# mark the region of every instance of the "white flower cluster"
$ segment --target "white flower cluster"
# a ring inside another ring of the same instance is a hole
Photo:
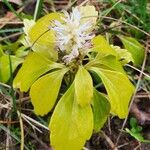
[[[60,50],[66,54],[63,58],[64,62],[68,63],[66,64],[70,63],[72,59],[76,58],[80,55],[78,54],[85,54],[87,51],[87,45],[90,45],[90,42],[94,35],[92,35],[93,26],[96,24],[93,24],[92,17],[88,19],[85,19],[86,14],[82,13],[82,9],[79,8],[81,7],[76,7],[72,9],[72,13],[69,14],[68,12],[64,11],[63,10],[64,15],[65,16],[61,18],[62,20],[62,22],[60,22],[56,20],[53,21],[53,25],[52,29],[55,31],[56,37],[56,42],[57,46],[59,49]],[[98,13],[94,10],[98,16]]]

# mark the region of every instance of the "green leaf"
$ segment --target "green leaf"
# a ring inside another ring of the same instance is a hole
[[[120,62],[118,61],[116,57],[112,55],[107,55],[109,56],[104,57],[99,60],[100,63],[108,67],[109,69],[124,73],[125,73],[125,72]]]
[[[132,136],[136,139],[141,142],[145,141],[144,140],[143,135],[142,137],[141,133],[135,133],[131,131],[127,128],[125,130]]]
[[[122,64],[123,65],[124,65],[130,62],[134,62],[134,61],[131,54],[128,50],[120,48],[119,46],[115,46],[111,45],[114,50],[115,50],[117,54],[117,58]]]
[[[50,26],[52,21],[55,20],[60,20],[61,14],[59,13],[51,13],[39,19],[36,23],[30,30],[28,33],[29,39],[30,44],[31,42],[31,46],[34,42],[34,46],[32,47],[34,51],[43,51],[47,52],[47,57],[49,57],[53,60],[56,60],[57,58],[57,51],[54,49],[55,45],[55,38],[54,31],[50,30]]]
[[[79,69],[75,77],[75,93],[78,104],[82,105],[80,106],[86,106],[84,105],[90,104],[91,100],[92,100],[93,92],[93,84],[91,76],[88,72],[83,66],[79,66]]]
[[[92,110],[90,105],[84,106],[86,107],[80,107],[82,106],[78,105],[74,95],[75,94],[74,87],[74,83],[67,91],[60,100],[57,105],[52,116],[50,123],[50,127],[51,135],[50,133],[51,144],[54,148],[56,150],[81,150],[87,140],[89,139],[92,134],[93,126],[93,117]]]
[[[144,57],[144,48],[136,39],[129,37],[127,37],[123,36],[125,37],[120,37],[121,41],[122,41],[124,46],[132,55],[135,65],[141,65],[143,61]]]
[[[3,54],[4,56],[4,54],[1,44],[0,46],[0,58]]]
[[[36,5],[34,13],[34,20],[38,20],[36,19],[40,17],[38,16],[40,16],[43,9],[42,8],[43,4],[43,0],[38,0],[36,3]]]
[[[22,46],[18,48],[15,53],[15,56],[19,57],[23,57],[22,58],[26,56],[27,56],[27,55],[29,51],[26,50],[26,47]]]
[[[132,128],[136,128],[138,126],[136,118],[132,118],[134,117],[130,118],[130,125]]]
[[[25,60],[22,67],[21,68],[18,73],[14,80],[13,86],[15,87],[13,88],[20,88],[21,91],[25,91],[26,92],[34,82],[35,81],[42,75],[47,72],[53,69],[58,68],[63,68],[63,65],[53,62],[39,54],[35,52],[33,52],[29,54]]]
[[[95,89],[94,89],[93,104],[93,108],[94,124],[94,129],[96,132],[100,131],[100,130],[103,126],[106,121],[108,116],[110,112],[110,104],[104,95],[100,93]]]
[[[4,55],[0,57],[0,82],[2,82],[6,83],[9,79],[11,75],[10,70],[10,66],[9,55],[5,55],[4,53]],[[12,69],[13,73],[14,72],[18,65],[23,62],[23,59],[21,58],[17,58],[19,57],[13,56],[11,54],[10,59],[11,57]]]
[[[31,87],[30,93],[31,99],[32,105],[33,103],[35,113],[42,116],[48,113],[53,107],[56,101],[58,95],[62,80],[64,75],[68,70],[67,68],[59,70],[58,70],[43,76],[36,81]]]
[[[129,80],[126,75],[119,72],[115,71],[108,70],[94,67],[91,67],[90,70],[96,72],[100,77],[101,78],[104,85],[108,94],[109,99],[111,106],[111,108],[112,112],[119,116],[121,119],[126,117],[128,113],[128,107],[130,99],[134,91],[134,87]]]
[[[95,39],[94,37],[92,42],[93,44],[93,48],[90,50],[95,51],[99,53],[97,56],[98,58],[100,54],[100,56],[103,54],[108,55],[112,55],[116,56],[116,52],[114,50],[108,43],[103,36],[99,35],[95,37]]]

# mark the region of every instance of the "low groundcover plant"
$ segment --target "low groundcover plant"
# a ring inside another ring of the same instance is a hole
[[[98,16],[98,12],[96,11],[94,6],[80,6],[73,8],[71,13],[64,11],[61,13],[51,13],[43,17],[36,22],[25,19],[25,28],[24,28],[26,35],[23,43],[32,48],[32,52],[30,52],[14,80],[13,86],[16,88],[20,88],[20,90],[26,92],[30,90],[31,101],[34,107],[34,110],[37,115],[43,116],[50,112],[54,108],[50,121],[49,127],[50,131],[50,139],[52,147],[56,150],[80,150],[91,136],[93,132],[98,132],[103,126],[106,121],[109,114],[117,115],[120,118],[125,118],[128,113],[128,107],[130,99],[134,91],[134,87],[128,78],[123,68],[124,64],[132,60],[130,53],[126,50],[121,48],[109,45],[103,36],[99,35],[96,36],[93,31],[95,27]],[[95,87],[96,82],[103,84],[107,92],[107,95],[98,91]],[[122,50],[124,55],[122,57],[120,51]],[[126,58],[125,52],[127,55],[127,61]]]

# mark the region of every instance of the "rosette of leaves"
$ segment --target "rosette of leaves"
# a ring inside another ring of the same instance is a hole
[[[128,107],[130,99],[134,91],[134,87],[128,78],[119,60],[118,59],[116,51],[108,44],[104,37],[99,35],[94,38],[92,42],[93,47],[91,48],[86,56],[78,61],[78,60],[69,66],[59,61],[57,52],[55,49],[55,37],[52,30],[46,32],[49,26],[49,23],[54,19],[60,20],[61,13],[52,13],[40,18],[29,31],[28,38],[32,44],[36,41],[34,51],[29,53],[15,79],[13,84],[15,88],[20,88],[21,91],[26,92],[29,90],[31,101],[34,107],[34,111],[37,115],[44,116],[54,109],[51,118],[49,126],[51,144],[55,150],[80,150],[91,136],[93,132],[98,132],[104,125],[110,112],[122,119],[126,117],[128,113]],[[100,93],[95,87],[95,80],[99,79],[98,81],[102,83],[108,93]]]

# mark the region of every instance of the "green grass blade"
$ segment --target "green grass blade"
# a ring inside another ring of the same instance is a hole
[[[11,32],[9,33],[13,32],[11,33],[16,32],[22,32],[23,31],[22,28],[15,28],[13,29],[6,29],[0,30],[0,33],[8,33]]]
[[[15,92],[12,85],[13,79],[13,74],[12,67],[12,63],[10,55],[9,56],[9,61],[10,73],[11,77],[10,75],[10,86],[11,86],[10,90],[10,94],[12,98],[13,104],[13,112],[15,112],[16,114],[17,110],[16,103]]]
[[[39,17],[41,14],[42,10],[43,0],[37,0],[34,14],[34,20],[36,21]]]

